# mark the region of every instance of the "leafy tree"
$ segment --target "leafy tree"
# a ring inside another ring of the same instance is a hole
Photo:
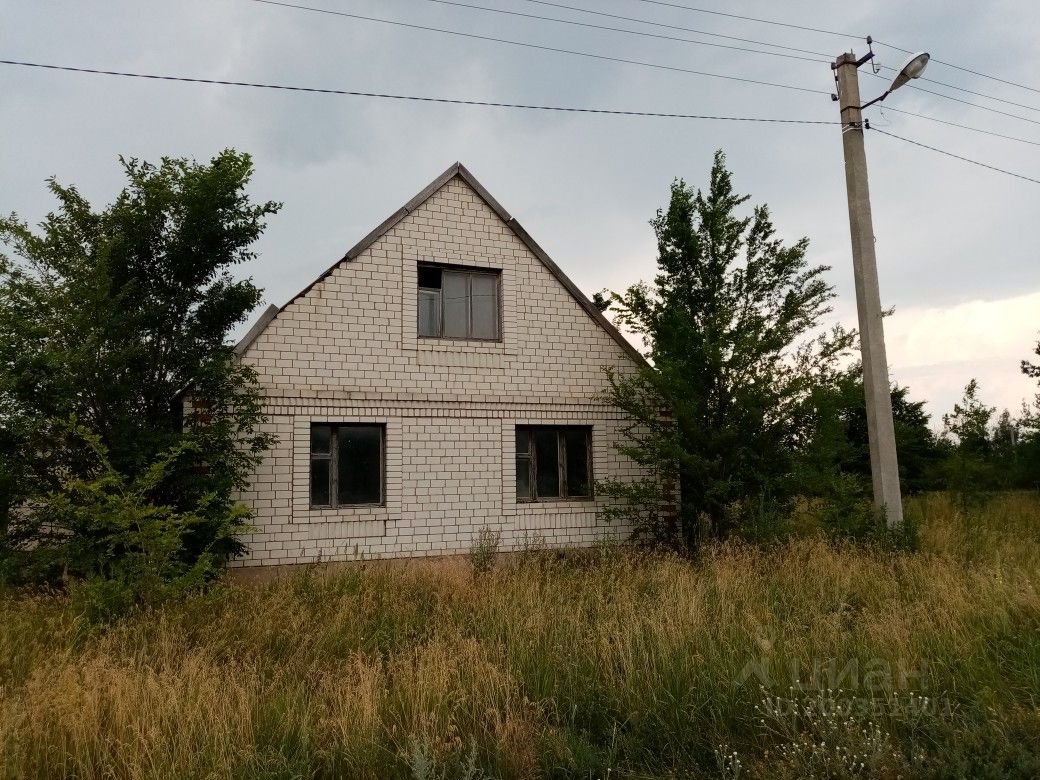
[[[805,451],[802,478],[807,494],[827,496],[827,483],[820,484],[821,478],[828,479],[828,475],[842,474],[856,476],[863,487],[863,495],[870,495],[871,473],[865,398],[861,367],[858,363],[838,375],[834,383],[815,388],[810,402],[814,412],[814,433]],[[909,398],[909,387],[895,385],[890,389],[901,484],[904,493],[909,494],[939,487],[938,471],[943,455],[941,448],[929,425],[930,416],[924,409],[924,401],[914,401]]]
[[[1022,372],[1028,376],[1035,378],[1040,379],[1040,364],[1035,364],[1028,362],[1030,361],[1023,360],[1021,364]],[[1039,341],[1034,352],[1040,358],[1040,343]]]
[[[633,520],[643,535],[693,545],[706,534],[720,536],[755,522],[773,522],[795,490],[792,477],[794,455],[808,433],[809,419],[802,409],[809,390],[826,375],[832,374],[852,343],[852,335],[840,329],[813,340],[809,336],[828,312],[833,289],[821,278],[828,268],[807,263],[807,238],[787,246],[777,237],[766,206],[757,206],[745,217],[736,212],[749,198],[735,193],[722,151],[715,154],[707,193],[693,189],[680,179],[672,183],[670,203],[651,223],[658,241],[658,273],[652,284],[640,283],[611,298],[618,323],[645,339],[649,364],[630,376],[608,371],[611,387],[608,399],[631,420],[618,449],[652,470],[654,477],[638,483],[607,482],[600,485],[601,492],[616,499],[612,514]],[[677,517],[659,510],[677,484],[681,501]]]
[[[1016,446],[1019,434],[1018,420],[1013,419],[1008,409],[1004,409],[999,416],[991,434],[991,447],[997,459],[1007,457]]]
[[[974,503],[982,499],[997,486],[997,472],[993,459],[994,450],[990,424],[997,410],[981,401],[977,380],[972,378],[966,386],[962,400],[954,405],[953,411],[943,416],[944,429],[943,436],[948,444],[949,455],[946,466],[947,487],[968,503]]]
[[[160,478],[148,479],[147,501],[173,516],[193,516],[192,522],[177,527],[178,554],[189,564],[205,555],[223,559],[242,551],[234,532],[245,526],[241,510],[232,503],[232,491],[243,486],[272,439],[260,430],[264,419],[254,374],[236,360],[226,338],[260,301],[260,290],[249,280],[235,280],[229,269],[256,256],[251,248],[278,204],[252,202],[245,191],[253,171],[250,156],[227,150],[205,163],[165,158],[158,164],[120,159],[128,183],[112,204],[97,212],[74,187],[48,182],[59,206],[34,230],[14,215],[0,221],[0,240],[16,257],[0,256],[0,483],[6,500],[0,501],[0,552],[6,551],[9,568],[53,577],[57,571],[84,570],[56,553],[81,548],[83,534],[104,537],[107,531],[60,522],[71,514],[39,510],[87,493],[67,487],[100,479],[107,485],[136,484],[163,462]],[[193,400],[185,419],[179,419],[173,399],[188,387]],[[46,529],[60,528],[67,543],[40,543]],[[115,545],[108,555],[130,555],[133,545]]]
[[[962,400],[954,405],[953,413],[943,415],[944,433],[956,441],[958,449],[963,453],[981,457],[987,456],[993,448],[990,433],[990,423],[997,409],[985,405],[979,398],[979,390],[977,380],[973,378],[965,388]]]
[[[1018,452],[1020,468],[1020,486],[1040,490],[1040,391],[1037,392],[1031,406],[1023,402],[1021,415],[1019,420],[1020,432]],[[1040,364],[1034,364],[1027,361],[1022,361],[1022,371],[1026,375],[1040,380]],[[1038,343],[1034,353],[1040,358],[1040,341]]]

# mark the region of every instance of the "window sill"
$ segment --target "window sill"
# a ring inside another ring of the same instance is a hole
[[[316,505],[312,504],[307,507],[308,511],[319,511],[326,512],[342,510],[374,509],[385,508],[386,506],[385,501],[381,503],[366,503],[329,505]]]
[[[504,340],[500,337],[494,338],[445,337],[441,336],[425,336],[420,334],[415,337],[419,343],[433,343],[488,345],[502,344]]]
[[[362,526],[366,523],[375,521],[386,522],[391,519],[391,509],[385,504],[359,504],[357,505],[345,505],[334,508],[304,505],[296,507],[293,513],[293,518],[292,522],[301,526],[332,524],[339,524],[345,527]]]
[[[587,504],[595,504],[597,499],[593,496],[587,497],[563,497],[543,498],[533,499],[517,498],[515,502],[519,505],[545,505],[562,504],[566,505]]]

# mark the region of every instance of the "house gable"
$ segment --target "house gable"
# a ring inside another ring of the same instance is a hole
[[[631,357],[640,364],[645,359],[537,243],[516,219],[497,201],[465,166],[456,162],[361,240],[346,252],[344,256],[282,307],[270,305],[235,347],[236,354],[243,355],[279,313],[308,292],[342,265],[356,259],[455,178],[463,182],[487,205],[559,282],[598,325]]]
[[[525,398],[558,399],[563,403],[575,403],[599,395],[605,388],[604,365],[626,372],[634,369],[641,356],[505,210],[461,165],[454,165],[364,239],[334,265],[280,309],[269,309],[236,350],[255,369],[268,397],[330,397],[394,401],[421,399],[450,402],[515,403]],[[418,337],[418,268],[426,262],[498,273],[501,334],[497,341]]]
[[[486,527],[501,530],[503,549],[517,548],[535,537],[556,545],[587,544],[626,533],[626,528],[606,524],[598,514],[607,496],[570,494],[572,472],[593,486],[598,479],[636,479],[643,471],[614,446],[629,423],[603,396],[609,386],[603,366],[625,373],[637,370],[638,354],[513,219],[461,165],[447,171],[281,309],[270,307],[239,347],[242,361],[256,369],[268,416],[266,427],[279,441],[240,497],[254,509],[257,533],[245,539],[251,551],[247,565],[465,551]],[[323,468],[338,481],[344,461],[337,445],[315,446],[315,431],[361,427],[381,429],[381,502],[355,505],[325,499],[339,489],[322,482]],[[448,273],[460,268],[467,301],[493,272],[499,338],[484,340],[419,336],[419,302],[446,311]],[[557,440],[557,459],[532,445],[532,427]],[[577,437],[583,437],[586,459],[567,457]],[[555,467],[559,492],[531,477],[550,475]],[[517,449],[528,431],[528,455]],[[430,266],[441,268],[440,290]]]

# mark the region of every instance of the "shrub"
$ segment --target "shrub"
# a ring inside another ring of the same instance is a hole
[[[79,611],[93,621],[114,619],[136,606],[153,606],[198,589],[218,575],[228,557],[243,550],[236,536],[247,528],[248,509],[212,493],[201,497],[194,509],[186,512],[154,501],[174,471],[197,454],[194,445],[185,441],[165,452],[136,478],[129,479],[115,470],[98,438],[80,427],[76,430],[97,461],[94,477],[70,477],[25,512],[16,529],[19,541],[6,549],[6,576],[26,581],[58,581],[67,584]]]

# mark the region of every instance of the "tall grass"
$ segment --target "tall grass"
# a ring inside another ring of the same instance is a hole
[[[941,496],[913,500],[907,513],[921,524],[923,550],[915,554],[874,551],[809,537],[766,549],[733,543],[717,547],[695,561],[607,549],[566,556],[538,550],[500,560],[476,573],[466,559],[380,563],[308,569],[259,586],[233,583],[186,603],[97,628],[76,617],[66,597],[6,593],[0,606],[0,772],[13,777],[767,777],[844,776],[1029,777],[1040,773],[1040,500],[1011,494],[966,514]]]

